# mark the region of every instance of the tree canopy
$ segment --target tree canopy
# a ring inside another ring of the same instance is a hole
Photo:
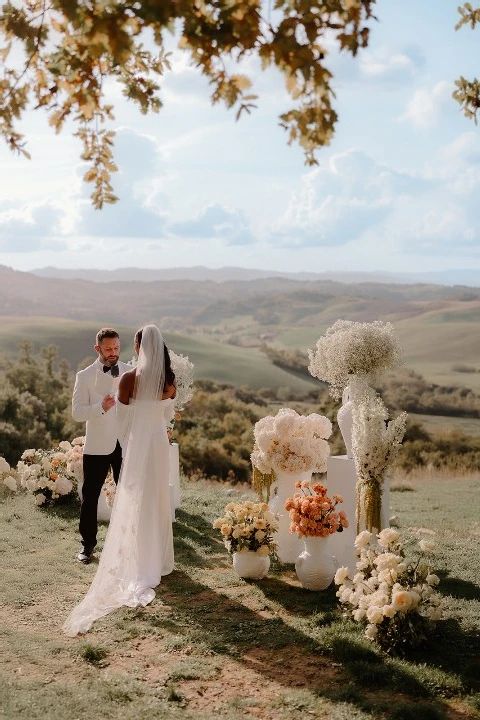
[[[327,65],[327,39],[333,38],[340,49],[355,56],[359,48],[368,46],[370,21],[375,0],[275,0],[274,5],[257,0],[63,0],[9,0],[0,11],[0,131],[11,150],[27,155],[25,137],[17,130],[17,123],[27,109],[33,107],[47,111],[50,123],[59,133],[69,117],[77,127],[74,133],[83,143],[82,159],[89,164],[83,180],[93,183],[92,201],[96,208],[116,200],[111,181],[111,173],[117,170],[113,157],[113,133],[114,107],[106,101],[105,82],[113,77],[121,84],[124,96],[138,104],[141,113],[158,112],[162,106],[160,80],[171,68],[166,45],[167,34],[179,36],[179,47],[210,81],[212,103],[224,102],[228,108],[236,108],[237,118],[255,108],[251,79],[236,72],[238,63],[247,56],[260,58],[262,69],[275,65],[282,73],[293,105],[280,115],[280,124],[287,130],[289,143],[298,142],[304,151],[307,164],[315,164],[315,150],[331,141],[337,117],[333,104],[332,74]]]
[[[237,118],[254,108],[256,99],[250,78],[238,72],[237,64],[247,57],[259,58],[263,70],[273,65],[282,73],[293,105],[280,115],[280,124],[287,131],[289,143],[297,143],[302,147],[307,165],[316,164],[315,151],[331,142],[338,117],[334,107],[333,77],[328,65],[328,49],[333,39],[337,48],[354,56],[369,43],[369,21],[373,21],[374,0],[191,0],[8,0],[0,9],[0,133],[12,151],[28,156],[25,138],[17,126],[26,109],[45,110],[54,129],[59,133],[68,119],[72,119],[83,148],[81,158],[88,164],[83,180],[93,184],[92,199],[95,208],[117,201],[111,182],[111,174],[117,170],[113,155],[114,131],[114,106],[107,101],[106,82],[115,78],[121,85],[124,96],[137,104],[142,114],[161,110],[161,80],[171,69],[171,58],[167,48],[167,35],[179,37],[178,47],[210,82],[212,104],[222,102],[235,109]],[[460,77],[454,95],[466,115],[476,122],[480,101],[480,82]],[[461,18],[457,26],[470,25],[473,29],[480,20],[480,11],[467,2],[459,8]]]
[[[453,94],[454,99],[457,100],[462,108],[466,117],[474,120],[477,125],[477,114],[480,109],[480,81],[476,78],[470,81],[461,76],[456,82],[456,89]],[[456,31],[466,25],[470,25],[471,29],[475,28],[477,24],[480,24],[480,7],[475,9],[468,2],[458,8],[461,17],[456,26]]]

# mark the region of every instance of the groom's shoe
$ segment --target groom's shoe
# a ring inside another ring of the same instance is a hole
[[[84,564],[88,564],[91,562],[93,555],[94,548],[83,548],[81,552],[77,554],[77,559],[78,561],[83,563]]]

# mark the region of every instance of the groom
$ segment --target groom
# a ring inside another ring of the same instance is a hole
[[[118,438],[117,421],[115,407],[115,392],[118,382],[117,378],[131,368],[127,363],[119,362],[120,344],[118,332],[111,328],[104,328],[98,331],[94,348],[98,356],[94,363],[77,373],[72,400],[72,416],[76,422],[86,422],[86,435],[83,454],[83,470],[84,478],[80,516],[79,529],[82,540],[82,549],[76,557],[79,561],[85,564],[90,563],[97,540],[97,507],[102,486],[111,467],[114,481],[118,482],[122,461],[122,452]]]

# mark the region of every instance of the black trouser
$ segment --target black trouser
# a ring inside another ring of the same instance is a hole
[[[112,468],[114,482],[118,483],[122,461],[122,451],[119,441],[112,453],[108,455],[83,455],[83,468],[84,480],[82,490],[82,499],[80,515],[79,529],[84,550],[90,552],[96,546],[97,527],[97,509],[99,497],[110,467]]]

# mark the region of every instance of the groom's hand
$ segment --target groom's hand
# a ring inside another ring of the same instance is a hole
[[[102,402],[102,408],[104,412],[106,412],[112,408],[115,404],[115,400],[114,396],[110,395],[106,395],[108,396],[105,396]]]

